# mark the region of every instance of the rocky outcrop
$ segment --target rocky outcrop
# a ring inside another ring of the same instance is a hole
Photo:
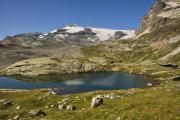
[[[101,57],[94,57],[87,59],[84,60],[73,58],[74,57],[68,58],[59,57],[61,58],[48,57],[44,57],[46,58],[38,58],[27,60],[21,61],[14,64],[8,67],[1,71],[0,70],[0,74],[5,75],[26,75],[30,76],[34,75],[57,74],[74,73],[83,72],[91,72],[100,71],[104,71],[106,67],[106,65],[108,65],[112,62],[109,59]]]
[[[168,63],[166,64],[160,64],[160,66],[173,68],[178,68],[178,65],[172,63]]]
[[[139,35],[140,34],[147,33],[152,31],[156,29],[164,26],[169,24],[173,24],[179,21],[180,19],[180,1],[178,0],[156,0],[152,7],[151,7],[149,11],[144,17],[141,22],[141,24],[139,28],[136,33]]]

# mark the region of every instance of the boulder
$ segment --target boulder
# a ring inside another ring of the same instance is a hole
[[[98,96],[99,97],[93,97],[92,100],[91,104],[91,108],[95,108],[101,105],[102,103],[103,105],[103,98]]]
[[[53,88],[49,88],[48,90],[49,94],[53,95],[57,95],[58,93],[58,89]]]
[[[0,103],[4,103],[5,102],[9,100],[7,99],[0,99]]]
[[[17,110],[21,109],[21,106],[17,106],[16,109]]]
[[[120,115],[119,117],[115,118],[115,120],[121,120],[121,119]]]
[[[72,111],[76,110],[76,109],[75,105],[69,105],[65,108],[68,110]]]
[[[152,86],[152,83],[148,83],[147,86]]]
[[[11,119],[9,120],[19,120],[20,119],[20,115],[17,115]]]
[[[57,107],[54,105],[49,106],[52,108],[53,108]]]
[[[175,76],[177,77],[172,78],[173,81],[180,81],[180,76]]]
[[[12,104],[12,102],[8,100],[6,101],[2,104],[6,107],[13,105]]]
[[[57,106],[59,107],[58,108],[61,110],[66,108],[66,105],[65,104],[61,104]]]
[[[46,114],[43,110],[39,109],[34,109],[36,110],[31,110],[29,113],[30,116],[43,116],[41,117],[46,116]]]

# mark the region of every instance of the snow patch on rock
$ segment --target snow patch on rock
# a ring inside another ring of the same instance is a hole
[[[57,29],[54,30],[49,32],[51,33],[52,33],[52,34],[57,32]]]
[[[77,33],[84,30],[84,28],[79,26],[67,26],[62,29],[64,29],[68,30],[65,32],[72,33]]]

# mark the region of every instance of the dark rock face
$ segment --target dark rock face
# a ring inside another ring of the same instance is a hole
[[[180,81],[180,76],[177,76],[173,78],[173,81]]]
[[[114,37],[115,39],[119,39],[126,35],[128,35],[120,31],[116,31],[118,32],[115,32]]]
[[[38,37],[43,34],[39,32],[34,32],[36,33],[25,33],[14,35],[14,37]]]
[[[1,44],[0,43],[0,48],[6,48],[6,46]]]
[[[136,33],[137,35],[142,33],[148,29],[150,31],[152,31],[156,29],[164,26],[168,24],[172,24],[177,22],[179,19],[177,15],[177,18],[174,17],[170,17],[171,13],[173,16],[174,10],[178,14],[179,9],[178,9],[180,6],[180,2],[177,1],[179,0],[156,0],[153,5],[150,9],[149,11],[144,17],[141,22],[140,26],[137,31]],[[176,7],[173,5],[170,4],[172,3],[177,4]],[[163,13],[163,15],[159,15],[161,14]]]
[[[173,68],[178,68],[178,65],[170,63],[166,64],[160,64],[160,66]]]

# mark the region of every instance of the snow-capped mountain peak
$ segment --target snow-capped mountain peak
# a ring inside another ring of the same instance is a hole
[[[76,25],[69,25],[63,28],[64,29],[68,30],[65,32],[72,33],[77,33],[84,30],[84,28]]]
[[[135,30],[118,30],[102,28],[84,27],[79,26],[75,24],[71,24],[59,29],[56,29],[54,30],[39,36],[40,39],[49,38],[49,36],[50,36],[56,39],[56,40],[60,39],[77,40],[83,40],[87,41],[96,42],[103,41],[111,39],[127,39],[135,36]]]

